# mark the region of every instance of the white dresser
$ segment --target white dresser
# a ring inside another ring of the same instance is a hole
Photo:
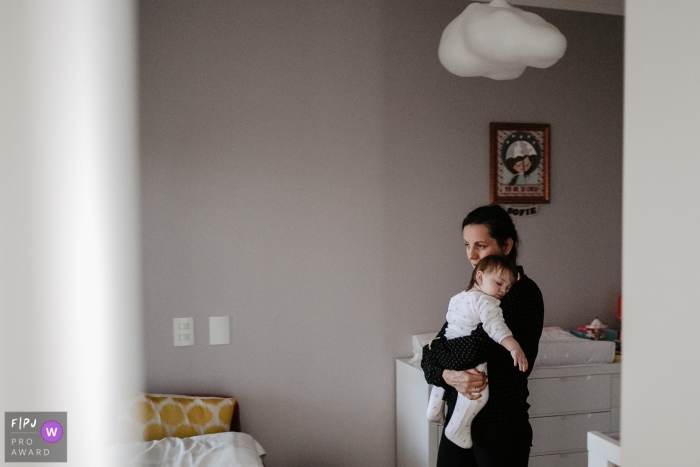
[[[529,467],[587,467],[586,439],[588,431],[610,432],[619,430],[620,408],[620,364],[603,364],[568,367],[548,368],[535,368],[529,378],[530,420],[534,435]],[[435,467],[438,445],[443,426],[428,422],[425,416],[430,387],[426,382],[419,364],[410,364],[407,359],[396,359],[397,467]]]

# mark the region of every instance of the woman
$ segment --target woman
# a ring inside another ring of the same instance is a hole
[[[472,432],[473,445],[471,449],[463,449],[451,442],[443,434],[438,451],[437,467],[514,467],[527,466],[532,439],[532,430],[529,423],[527,379],[537,355],[539,339],[542,331],[544,308],[541,292],[535,283],[525,275],[522,267],[518,266],[519,278],[500,302],[505,322],[525,352],[530,370],[522,374],[514,365],[510,353],[491,339],[480,325],[470,336],[448,340],[444,339],[445,325],[438,335],[439,339],[423,349],[422,366],[427,382],[444,388],[448,410],[446,424],[452,415],[458,392],[472,399],[477,399],[488,383],[490,391],[489,401],[473,421]],[[519,241],[517,232],[510,216],[499,205],[487,205],[475,209],[464,219],[462,227],[467,256],[473,267],[481,258],[494,254],[507,255],[513,262],[517,261]],[[488,362],[488,378],[473,368],[484,361]]]

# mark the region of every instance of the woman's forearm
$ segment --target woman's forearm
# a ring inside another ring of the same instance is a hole
[[[423,347],[423,357],[420,362],[421,367],[423,370],[423,374],[427,383],[443,388],[447,388],[448,386],[442,376],[443,371],[446,369],[437,363],[437,352],[435,352],[436,348],[439,344],[440,341],[433,341],[431,346],[427,346]]]
[[[421,364],[427,383],[443,387],[449,387],[443,377],[444,370],[451,370],[462,371],[474,368],[487,360],[493,345],[496,345],[484,330],[480,323],[475,330],[468,336],[448,340],[443,337],[446,325],[442,329],[438,335],[439,339],[433,341],[423,348]]]
[[[440,341],[445,339],[443,337],[448,323],[445,323],[433,341],[428,345],[424,346],[422,352],[421,367],[423,370],[426,381],[430,384],[441,387],[446,388],[448,387],[442,377],[442,374],[445,368],[438,365],[436,359],[438,354],[432,352],[433,344],[439,345]]]

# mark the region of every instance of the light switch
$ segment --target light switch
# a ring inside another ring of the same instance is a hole
[[[209,327],[210,345],[221,345],[230,344],[230,331],[229,316],[224,316],[220,317],[209,317]]]
[[[187,318],[173,318],[173,346],[190,346],[194,345],[194,334],[193,317]]]

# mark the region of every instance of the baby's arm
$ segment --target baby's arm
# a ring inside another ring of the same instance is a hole
[[[493,297],[484,294],[479,299],[477,303],[480,318],[483,324],[484,328],[493,339],[508,350],[513,358],[514,362],[514,366],[518,366],[521,372],[527,371],[528,363],[524,352],[518,342],[512,337],[512,333],[505,323],[502,311],[498,305],[499,301]]]
[[[524,353],[520,345],[512,336],[507,336],[499,343],[508,350],[513,358],[514,362],[514,366],[518,366],[521,372],[525,372],[528,368],[528,362]]]

